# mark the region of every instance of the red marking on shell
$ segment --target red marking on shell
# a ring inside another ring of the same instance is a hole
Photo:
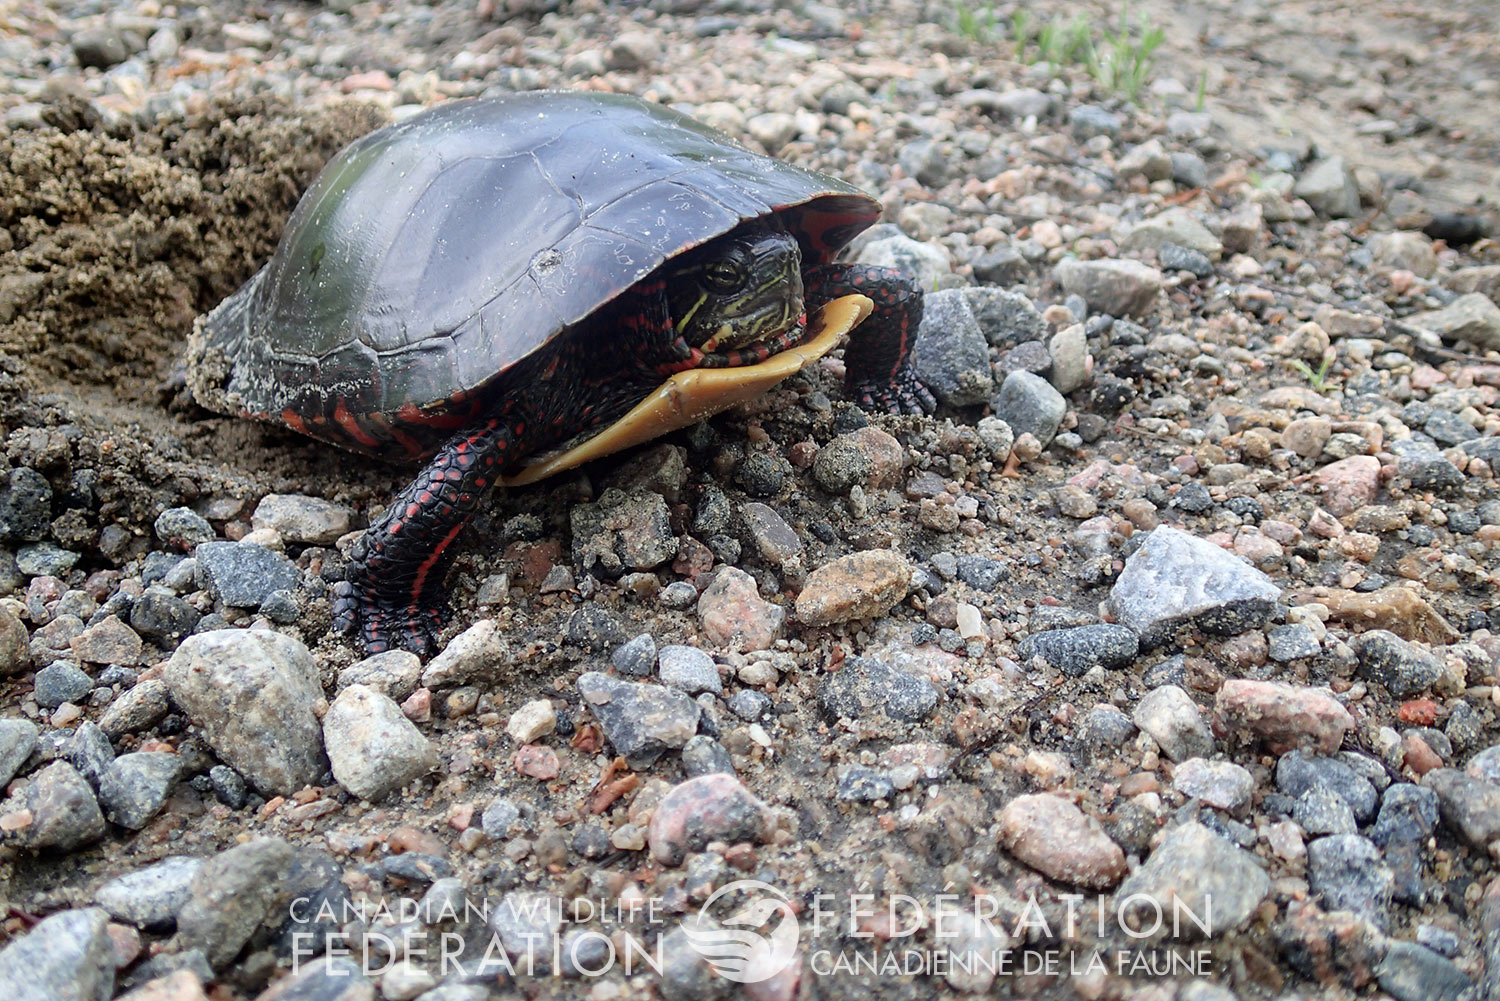
[[[288,408],[283,411],[281,415],[281,419],[284,424],[291,429],[300,433],[306,434],[307,430],[306,425],[301,416],[294,411]]]
[[[341,396],[337,400],[334,412],[334,417],[337,422],[351,438],[361,444],[372,448],[377,446],[381,443],[365,431],[358,423],[356,419],[348,410],[344,400]]]

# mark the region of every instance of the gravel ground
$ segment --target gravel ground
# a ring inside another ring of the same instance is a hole
[[[67,9],[0,0],[0,433],[0,782],[0,998],[625,998],[929,998],[981,993],[1153,1001],[1385,994],[1400,1001],[1500,998],[1500,605],[1500,212],[1496,212],[1500,30],[1488,5],[1282,3],[1135,4],[1128,13],[1164,30],[1153,73],[1132,101],[1076,61],[1014,44],[1010,9],[868,2],[855,12],[815,3],[279,3],[247,7],[82,2]],[[350,543],[412,472],[329,450],[289,431],[210,414],[187,396],[179,363],[192,323],[265,263],[297,198],[329,156],[354,137],[442,100],[545,87],[622,91],[673,104],[777,157],[840,175],[881,196],[888,217],[852,248],[859,260],[904,267],[930,291],[914,357],[942,406],[933,418],[869,416],[845,401],[836,358],[707,423],[535,488],[502,492],[465,533],[442,653],[361,655],[327,627]],[[700,944],[735,923],[762,931],[751,984]],[[1118,6],[1028,6],[1031,32],[1083,15],[1096,36],[1121,24]],[[660,961],[626,968],[632,942]]]

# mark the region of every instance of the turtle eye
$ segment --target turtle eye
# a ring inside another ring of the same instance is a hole
[[[704,282],[710,290],[723,293],[735,291],[743,284],[745,276],[743,267],[738,262],[730,260],[717,260],[707,264],[704,269]]]

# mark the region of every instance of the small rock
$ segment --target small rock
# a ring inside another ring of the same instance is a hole
[[[579,677],[578,687],[583,699],[617,753],[625,757],[632,768],[641,769],[651,766],[667,750],[682,748],[697,730],[701,709],[689,696],[678,690],[662,686],[623,681],[597,672],[587,672]]]
[[[1151,311],[1163,287],[1164,277],[1159,271],[1138,261],[1123,259],[1085,261],[1074,258],[1063,258],[1054,268],[1054,276],[1066,293],[1081,295],[1091,311],[1115,316],[1143,316]]]
[[[151,678],[137,683],[123,693],[111,703],[99,721],[99,727],[109,738],[117,738],[128,733],[137,733],[150,729],[165,719],[171,709],[167,686],[161,679]]]
[[[1123,900],[1135,894],[1143,894],[1155,901],[1155,907],[1144,909],[1149,921],[1151,913],[1166,914],[1180,906],[1199,916],[1211,916],[1209,935],[1219,938],[1247,921],[1271,889],[1270,880],[1253,856],[1198,823],[1187,823],[1173,829],[1140,867],[1116,889],[1116,899]],[[1182,930],[1197,934],[1197,926],[1185,921]]]
[[[1158,646],[1179,627],[1189,622],[1210,633],[1232,634],[1259,627],[1268,620],[1281,591],[1262,571],[1211,543],[1164,524],[1153,530],[1130,558],[1111,591],[1109,600],[1120,623],[1136,631],[1143,647]]]
[[[691,695],[703,692],[722,693],[722,683],[715,663],[707,653],[694,647],[678,645],[666,645],[661,648],[659,653],[660,677],[663,683],[686,692]]]
[[[1397,1001],[1457,1001],[1474,986],[1469,977],[1454,963],[1420,944],[1393,940],[1380,962],[1376,974],[1380,987]]]
[[[131,830],[139,830],[160,811],[182,772],[183,762],[177,754],[157,751],[139,751],[118,756],[106,769],[99,782],[99,800],[109,820]]]
[[[1314,164],[1297,180],[1292,193],[1307,202],[1314,210],[1332,218],[1349,218],[1359,214],[1360,204],[1358,188],[1353,171],[1341,157],[1334,156]]]
[[[1325,911],[1350,910],[1368,917],[1378,925],[1385,923],[1393,886],[1392,873],[1382,863],[1379,850],[1368,840],[1355,834],[1344,834],[1318,838],[1308,845],[1309,882],[1313,891],[1322,895]]]
[[[761,599],[754,578],[735,567],[722,567],[699,597],[697,610],[701,626],[708,641],[743,650],[769,649],[780,635],[786,614],[783,607]]]
[[[672,530],[667,502],[660,494],[639,490],[627,492],[612,488],[604,491],[596,503],[574,505],[570,510],[573,562],[588,572],[598,572],[612,578],[631,570],[650,570],[671,560],[677,554],[679,542]]]
[[[438,762],[436,749],[403,714],[399,705],[388,696],[363,685],[355,684],[344,689],[333,702],[323,722],[323,738],[335,778],[341,786],[360,799],[376,801],[434,769]]]
[[[747,529],[761,556],[771,565],[780,567],[803,553],[803,545],[796,533],[776,511],[767,505],[757,502],[748,502],[741,507],[741,514]]]
[[[506,733],[519,744],[531,743],[555,731],[557,723],[557,712],[549,699],[538,699],[527,702],[512,714],[506,725]]]
[[[36,673],[33,697],[41,707],[54,710],[65,703],[80,703],[94,687],[94,679],[76,665],[65,661],[56,661]]]
[[[1222,245],[1203,224],[1194,212],[1175,207],[1134,225],[1125,232],[1121,245],[1124,250],[1160,250],[1167,244],[1193,251],[1212,259],[1218,257],[1222,251]]]
[[[185,856],[172,856],[146,867],[129,872],[102,885],[94,896],[95,902],[113,917],[139,927],[148,928],[162,925],[175,919],[177,912],[189,898],[191,883],[204,863],[202,859]]]
[[[30,663],[29,638],[26,627],[10,609],[0,606],[0,678],[13,676],[26,670]]]
[[[87,663],[122,665],[133,665],[139,663],[143,644],[139,635],[116,616],[110,615],[90,626],[70,643],[74,656]]]
[[[658,648],[654,637],[649,633],[642,633],[616,649],[611,656],[611,663],[620,673],[640,677],[648,677],[654,673],[658,656]]]
[[[190,508],[178,507],[165,510],[156,518],[154,530],[157,537],[163,544],[181,552],[190,552],[199,544],[213,541],[216,534],[208,520]]]
[[[1366,823],[1375,817],[1377,794],[1373,785],[1342,759],[1325,757],[1310,757],[1299,751],[1292,751],[1282,756],[1278,762],[1275,777],[1278,790],[1289,796],[1299,797],[1312,788],[1325,788],[1346,801],[1359,823]]]
[[[240,844],[206,860],[191,881],[189,897],[177,913],[178,943],[182,949],[201,949],[215,971],[225,969],[255,932],[264,925],[279,926],[286,918],[286,905],[292,894],[292,887],[285,877],[295,858],[294,848],[282,839],[262,837]]]
[[[0,815],[29,811],[32,819],[30,825],[14,832],[20,843],[32,849],[70,852],[102,838],[108,829],[93,790],[71,763],[56,761],[35,773],[27,787],[0,805]]]
[[[1349,640],[1349,646],[1358,659],[1358,676],[1383,684],[1395,698],[1404,699],[1428,689],[1442,677],[1444,672],[1441,662],[1434,656],[1383,628],[1360,633]]]
[[[1273,751],[1280,752],[1308,745],[1325,754],[1337,750],[1345,734],[1353,729],[1353,720],[1346,708],[1327,690],[1246,679],[1230,679],[1221,686],[1216,699],[1216,711],[1227,726],[1245,731],[1252,737],[1265,740]]]
[[[1423,775],[1421,785],[1437,794],[1442,822],[1478,850],[1484,850],[1500,836],[1500,787],[1471,777],[1455,769],[1438,767]]]
[[[1038,655],[1069,677],[1080,677],[1096,666],[1112,669],[1127,667],[1134,661],[1138,651],[1137,635],[1124,626],[1097,624],[1045,631],[1028,636],[1018,645],[1018,655],[1025,660]]]
[[[1467,341],[1484,350],[1500,350],[1500,307],[1482,293],[1475,292],[1459,296],[1442,309],[1413,315],[1407,318],[1408,323],[1437,334],[1446,342]]]
[[[1146,694],[1137,705],[1131,717],[1134,723],[1155,740],[1169,759],[1180,762],[1193,757],[1206,757],[1213,750],[1213,736],[1197,706],[1186,692],[1174,685],[1164,685]]]
[[[1013,371],[1006,376],[999,393],[990,403],[995,416],[1007,424],[1016,437],[1028,433],[1033,434],[1044,449],[1053,439],[1067,411],[1067,403],[1061,393],[1044,378],[1027,371]]]
[[[702,850],[708,843],[714,840],[764,842],[772,835],[770,809],[752,794],[732,775],[714,773],[690,779],[673,787],[656,807],[649,826],[649,842],[652,855],[657,861],[670,866],[680,865],[688,853]]]
[[[324,699],[317,664],[302,642],[281,634],[254,630],[217,630],[188,637],[173,655],[162,674],[174,702],[198,725],[215,753],[251,781],[264,795],[288,795],[319,781],[326,767],[321,726],[313,708]]]
[[[385,695],[398,702],[404,701],[415,691],[420,682],[422,668],[419,656],[408,651],[394,649],[372,655],[341,670],[338,677],[337,686],[339,692],[355,684],[363,685]]]
[[[295,589],[300,580],[300,572],[295,564],[279,553],[249,542],[204,542],[194,549],[199,587],[208,590],[212,597],[231,607],[258,608],[263,600],[275,591]]]
[[[906,460],[905,451],[893,437],[878,428],[864,427],[838,436],[818,451],[812,467],[814,478],[822,488],[832,494],[847,495],[853,486],[859,485],[868,489],[886,487],[898,483]]]
[[[97,908],[62,910],[40,921],[28,931],[18,934],[0,953],[0,996],[12,1001],[104,1001],[113,996],[115,984],[115,954],[108,928],[108,914]]]
[[[994,391],[986,339],[962,289],[946,289],[925,294],[923,316],[912,351],[912,363],[916,372],[942,403],[951,406],[965,406],[983,403]]]
[[[939,694],[927,681],[875,659],[857,657],[845,661],[836,672],[829,674],[819,692],[819,702],[829,717],[857,719],[882,715],[896,722],[917,723],[927,719],[936,707]]]
[[[16,718],[2,718],[0,722],[0,789],[6,787],[28,759],[37,746],[39,731],[35,724],[26,719]]]
[[[1202,758],[1190,758],[1178,764],[1173,773],[1174,788],[1183,795],[1198,799],[1215,808],[1238,814],[1249,806],[1256,784],[1251,773],[1239,765],[1225,761],[1208,761]]]
[[[1097,820],[1084,814],[1072,801],[1060,796],[1043,794],[1019,796],[1009,802],[999,815],[999,843],[1024,863],[1053,879],[1098,890],[1105,890],[1115,885],[1127,872],[1123,850],[1110,839]]]
[[[320,498],[300,495],[268,494],[261,499],[252,516],[251,523],[254,530],[272,529],[287,542],[317,545],[329,545],[350,531],[352,512],[347,508]]]
[[[808,625],[821,626],[884,615],[906,597],[910,587],[912,569],[903,556],[889,550],[869,550],[840,557],[818,568],[809,575],[796,603],[797,617]]]

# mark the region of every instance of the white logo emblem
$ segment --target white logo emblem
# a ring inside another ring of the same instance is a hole
[[[787,969],[796,961],[799,929],[795,914],[786,896],[778,889],[758,880],[738,880],[721,887],[704,904],[700,911],[686,919],[681,926],[692,949],[702,957],[716,973],[730,981],[747,984],[764,981]],[[748,898],[742,902],[735,898],[736,893]],[[731,911],[721,917],[717,911]]]

